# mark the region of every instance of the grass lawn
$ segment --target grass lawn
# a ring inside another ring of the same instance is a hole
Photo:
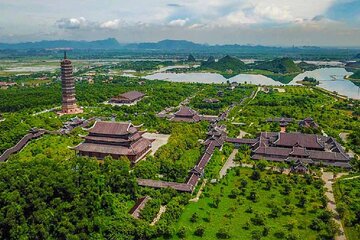
[[[352,177],[356,177],[356,175],[352,176],[345,176],[341,179],[337,180],[334,186],[334,192],[338,208],[343,210],[339,212],[342,218],[343,225],[345,228],[345,233],[348,240],[355,240],[359,239],[360,233],[360,224],[359,220],[360,208],[360,177],[349,179]],[[340,212],[343,212],[342,215]]]
[[[299,175],[289,176],[268,172],[261,172],[261,179],[256,181],[249,178],[252,174],[253,170],[248,168],[240,168],[237,170],[233,170],[219,183],[214,185],[208,184],[200,200],[196,203],[189,203],[178,221],[174,227],[177,234],[181,230],[186,233],[184,239],[201,239],[201,237],[194,235],[195,230],[201,225],[204,229],[203,239],[218,239],[223,237],[218,234],[220,229],[225,230],[231,239],[318,239],[324,230],[315,231],[309,228],[312,223],[320,214],[325,212],[323,208],[324,204],[324,198],[322,184],[321,180],[315,180],[309,177],[307,182],[305,177]],[[306,201],[304,208],[299,206],[300,196],[305,196]],[[249,198],[252,192],[257,196],[255,202]],[[266,191],[267,181],[272,183],[270,189]],[[216,199],[219,199],[218,207],[215,207],[216,203]],[[173,239],[182,239],[178,236],[174,235]],[[290,186],[287,190],[287,195],[285,186]],[[246,181],[246,186],[241,188]],[[240,175],[236,172],[240,170]]]

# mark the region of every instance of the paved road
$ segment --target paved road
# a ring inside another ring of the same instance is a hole
[[[335,222],[339,225],[340,229],[340,234],[336,236],[335,235],[335,240],[345,240],[347,239],[344,233],[344,229],[340,220],[339,214],[337,213],[336,209],[336,205],[335,198],[333,192],[333,186],[332,188],[333,182],[333,178],[334,176],[332,172],[323,172],[322,175],[322,179],[325,183],[326,192],[325,193],[326,196],[329,200],[327,206],[327,207],[330,211],[334,213],[335,217],[333,218]]]

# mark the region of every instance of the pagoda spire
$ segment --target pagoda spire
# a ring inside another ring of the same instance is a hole
[[[67,59],[67,53],[65,49],[64,52],[64,59]]]

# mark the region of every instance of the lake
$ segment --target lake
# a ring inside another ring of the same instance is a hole
[[[228,79],[224,78],[222,75],[214,73],[174,73],[158,72],[146,76],[143,78],[150,80],[165,80],[175,82],[188,82],[205,83],[209,84],[214,83],[225,83],[226,81],[259,85],[279,86],[288,85],[299,85],[295,82],[301,80],[306,76],[316,78],[320,83],[319,87],[331,91],[335,91],[342,95],[355,99],[360,99],[360,88],[350,81],[343,78],[347,75],[351,75],[353,73],[347,71],[343,68],[323,68],[312,71],[308,71],[298,75],[288,84],[284,84],[262,75],[250,74],[240,74]]]

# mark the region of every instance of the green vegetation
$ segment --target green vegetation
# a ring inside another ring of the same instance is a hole
[[[175,123],[170,124],[170,131],[171,135],[167,144],[163,146],[156,152],[154,157],[147,157],[146,161],[141,162],[134,167],[134,172],[137,177],[142,178],[159,179],[159,173],[161,176],[161,180],[179,182],[185,182],[188,176],[188,172],[199,160],[203,150],[203,146],[197,140],[205,138],[204,134],[206,131],[206,123],[202,122],[197,124]]]
[[[282,74],[297,73],[301,72],[301,71],[300,67],[295,64],[290,58],[279,58],[271,61],[267,61],[255,63],[256,68],[258,69],[267,70],[276,73]]]
[[[234,103],[238,103],[244,98],[249,96],[255,87],[240,85],[238,87],[236,83],[233,87],[229,84],[223,85],[205,85],[202,90],[198,92],[194,98],[192,98],[189,105],[194,109],[200,111],[198,112],[202,114],[213,115],[217,115],[226,110],[230,106]]]
[[[265,123],[266,119],[276,117],[288,117],[300,120],[311,116],[319,125],[321,129],[300,128],[296,122],[291,123],[287,128],[288,132],[299,131],[306,133],[318,133],[322,130],[327,134],[335,138],[345,146],[359,153],[358,140],[356,136],[360,136],[360,129],[359,118],[357,114],[359,107],[356,101],[335,100],[334,98],[323,93],[315,89],[311,89],[306,87],[299,87],[287,86],[283,88],[286,92],[278,92],[269,87],[269,93],[265,93],[261,91],[257,94],[257,97],[244,106],[236,106],[230,114],[230,119],[234,117],[233,122],[245,124],[240,129],[254,136],[261,131],[279,131],[279,125],[275,123]],[[230,136],[236,136],[239,134],[237,125],[227,124],[227,128]],[[339,138],[339,134],[343,132],[351,135],[346,143]]]
[[[360,87],[360,70],[356,70],[352,75],[350,75],[348,79],[354,83],[356,85]]]
[[[317,65],[308,63],[303,61],[299,63],[296,65],[300,68],[302,69],[300,70],[307,71],[311,71],[315,70],[319,68]]]
[[[345,233],[348,240],[356,240],[360,235],[360,200],[359,196],[360,192],[360,179],[358,174],[353,176],[345,176],[337,180],[334,186],[334,192],[336,200],[337,210],[339,214],[343,224],[345,228]]]
[[[301,83],[302,85],[309,86],[314,86],[319,85],[319,80],[318,82],[315,78],[309,77],[306,76],[302,81],[297,81],[297,83]]]
[[[288,176],[268,171],[252,170],[248,168],[238,168],[231,171],[220,183],[208,185],[199,201],[189,204],[185,209],[179,220],[175,225],[175,231],[182,234],[184,239],[222,239],[226,238],[239,239],[332,239],[338,228],[331,219],[331,214],[325,210],[326,204],[326,199],[324,195],[323,183],[309,175],[303,176],[294,175]],[[181,238],[178,233],[174,238]]]
[[[214,70],[221,73],[224,77],[229,78],[238,74],[245,70],[247,68],[244,62],[237,58],[227,55],[216,62],[211,58],[201,64],[200,69],[209,69]]]
[[[10,161],[5,164],[0,164],[1,188],[0,200],[1,204],[0,211],[0,239],[34,239],[38,238],[47,239],[81,239],[86,237],[95,238],[107,238],[114,236],[121,238],[137,234],[136,227],[137,223],[127,214],[129,204],[135,196],[137,187],[133,175],[129,174],[129,163],[125,161],[105,161],[104,165],[100,165],[94,160],[79,158],[74,158],[68,161],[63,161],[44,159],[24,162],[16,160]]]

